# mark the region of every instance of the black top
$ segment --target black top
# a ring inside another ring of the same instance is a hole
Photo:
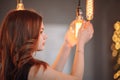
[[[18,71],[15,77],[15,80],[28,80],[28,76],[30,69],[34,64],[32,61],[30,64],[30,60],[29,62],[23,65]]]
[[[42,64],[46,70],[47,64],[46,62],[45,64],[45,62],[32,59],[32,60],[29,61],[20,68],[17,72],[18,73],[14,75],[16,75],[14,80],[28,80],[28,76],[30,69],[33,65],[38,65],[40,67]]]

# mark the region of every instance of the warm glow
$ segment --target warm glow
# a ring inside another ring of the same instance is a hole
[[[24,6],[23,3],[18,3],[17,6],[17,10],[24,10]]]
[[[84,20],[82,14],[82,10],[80,6],[81,3],[80,0],[79,0],[78,5],[76,9],[76,18],[70,25],[70,30],[74,35],[75,40],[76,39],[78,35],[79,30],[81,27]]]
[[[112,37],[113,42],[111,46],[112,54],[112,55],[115,59],[115,63],[116,62],[114,67],[115,71],[114,76],[113,76],[115,80],[119,80],[120,78],[120,67],[119,69],[120,63],[120,23],[118,20],[114,25],[114,30],[115,30]]]
[[[79,15],[70,25],[70,30],[74,33],[75,37],[76,38],[77,38],[79,29],[81,28],[82,22],[83,21]]]
[[[78,35],[78,32],[81,27],[82,23],[83,22],[79,21],[75,23],[76,28],[75,31],[75,37],[79,36]]]
[[[92,20],[93,18],[93,12],[94,4],[93,0],[86,0],[86,16],[87,20]]]

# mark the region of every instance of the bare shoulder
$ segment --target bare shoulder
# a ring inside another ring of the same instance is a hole
[[[53,69],[49,66],[48,65],[46,70],[45,71],[43,66],[39,67],[39,69],[37,69],[37,66],[32,66],[34,67],[31,67],[28,77],[28,80],[79,80],[77,77],[70,75],[65,74],[61,72],[59,72]]]

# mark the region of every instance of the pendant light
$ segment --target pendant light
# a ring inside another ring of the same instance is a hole
[[[78,1],[78,5],[76,9],[76,16],[75,20],[72,21],[70,25],[70,32],[71,30],[73,34],[74,32],[74,37],[77,38],[78,34],[78,30],[79,30],[83,22],[82,11],[80,5],[80,0]]]
[[[81,1],[79,0],[78,3],[78,5],[76,9],[76,16],[75,20],[72,21],[70,25],[70,30],[73,34],[74,32],[74,38],[77,38],[79,29],[80,29],[84,20],[82,15],[83,13],[81,9],[81,5],[80,7]],[[89,21],[93,19],[93,14],[94,6],[93,2],[94,4],[93,0],[86,0],[86,17],[87,21]]]
[[[94,11],[94,1],[92,0],[86,0],[86,19],[90,21],[91,20],[93,19]]]
[[[24,10],[24,5],[22,0],[17,0],[17,5],[16,10]]]

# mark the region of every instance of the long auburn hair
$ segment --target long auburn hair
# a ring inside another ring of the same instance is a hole
[[[28,61],[32,58],[32,53],[37,50],[38,44],[38,39],[42,21],[42,17],[35,12],[28,10],[13,10],[8,13],[2,23],[0,33],[0,54],[2,58],[1,62],[2,64],[2,68],[1,72],[2,80],[7,80],[7,76],[8,77],[11,75],[7,72],[13,72],[16,67],[19,68]]]

